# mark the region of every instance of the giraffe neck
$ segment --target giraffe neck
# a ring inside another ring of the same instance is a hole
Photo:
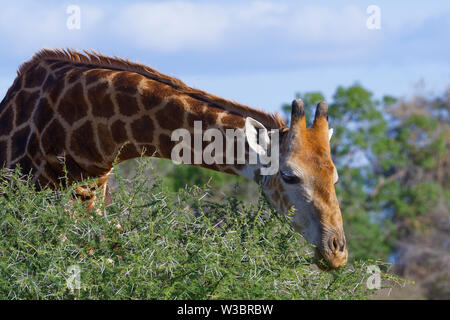
[[[109,126],[98,121],[97,126],[98,141],[102,154],[102,163],[111,167],[116,158],[119,162],[142,156],[151,156],[174,160],[172,151],[180,142],[175,140],[172,134],[180,129],[189,134],[189,139],[184,139],[183,143],[187,142],[190,146],[191,152],[189,164],[227,173],[240,175],[250,179],[258,180],[259,164],[250,165],[237,159],[238,143],[232,142],[235,152],[225,152],[227,145],[227,135],[231,133],[242,134],[245,123],[245,116],[225,110],[212,104],[179,92],[175,89],[165,84],[129,72],[119,71],[109,71],[93,85],[85,84],[88,89],[88,97],[90,101],[100,102],[104,94],[105,82],[108,84],[106,91],[111,91],[110,98],[115,111]],[[217,157],[214,163],[205,162],[202,153],[211,142],[204,139],[204,134],[210,129],[215,129],[223,136],[223,155]],[[93,115],[98,110],[107,108],[101,104],[91,105]],[[245,142],[245,160],[248,156],[248,146]],[[97,71],[88,71],[86,79],[93,73]]]

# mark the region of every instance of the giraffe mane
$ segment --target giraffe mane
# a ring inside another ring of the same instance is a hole
[[[134,72],[154,80],[170,86],[184,94],[208,103],[232,113],[245,117],[249,116],[261,122],[270,129],[286,127],[285,122],[279,117],[278,113],[267,113],[263,111],[251,108],[233,101],[225,99],[201,90],[190,87],[177,78],[168,76],[157,71],[147,66],[117,57],[108,57],[92,50],[91,51],[83,50],[83,54],[73,49],[42,49],[36,53],[29,61],[23,63],[19,68],[17,72],[19,76],[24,73],[33,65],[42,60],[51,59],[77,63],[117,70]]]

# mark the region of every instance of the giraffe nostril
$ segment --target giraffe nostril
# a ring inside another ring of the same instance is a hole
[[[329,249],[333,252],[335,252],[337,247],[337,242],[336,237],[332,237],[329,241],[328,243]]]
[[[340,239],[336,236],[335,236],[331,238],[329,242],[329,247],[331,251],[332,252],[336,252],[338,251],[343,252],[345,249],[345,240]]]
[[[336,238],[333,238],[332,245],[332,249],[334,252],[337,248],[338,247],[337,240]]]

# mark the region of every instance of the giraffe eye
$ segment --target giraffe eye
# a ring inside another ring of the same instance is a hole
[[[280,171],[281,177],[285,183],[290,184],[295,184],[300,182],[300,178],[294,175],[290,174],[286,172]]]

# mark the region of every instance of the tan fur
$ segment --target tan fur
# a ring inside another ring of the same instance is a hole
[[[319,259],[324,259],[330,267],[335,268],[344,265],[347,260],[347,254],[342,217],[334,186],[334,176],[335,168],[331,156],[328,132],[328,123],[327,116],[316,116],[312,128],[307,128],[305,114],[301,117],[292,121],[288,137],[284,142],[283,153],[280,157],[281,169],[296,173],[301,179],[300,183],[287,188],[286,193],[289,197],[283,198],[284,204],[279,207],[289,207],[294,204],[302,212],[298,212],[295,227],[308,238],[310,242],[317,246],[316,255]],[[307,221],[313,221],[320,229],[314,234],[307,234],[311,229],[304,227],[311,224]]]

